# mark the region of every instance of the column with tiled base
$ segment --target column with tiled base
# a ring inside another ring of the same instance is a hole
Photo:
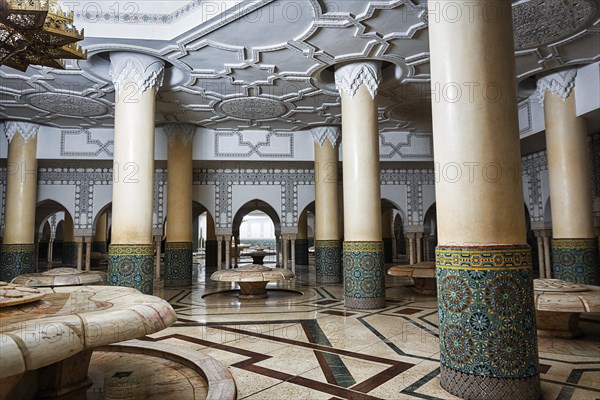
[[[309,265],[308,242],[307,212],[306,210],[299,216],[298,227],[298,232],[296,236],[295,245],[295,253],[296,265]]]
[[[565,70],[538,79],[538,92],[543,99],[545,119],[552,220],[552,268],[553,278],[584,284],[600,285],[600,262],[593,218],[592,194],[586,122],[583,118],[577,117],[575,95],[575,81],[577,70]]]
[[[5,223],[3,237],[3,242],[0,246],[0,281],[10,281],[18,275],[35,272],[35,263],[36,247],[34,243],[34,235],[37,183],[37,161],[36,157],[38,125],[20,122],[6,121],[4,127],[6,136],[9,141],[7,167],[7,180],[5,206]]]
[[[343,281],[341,256],[342,250],[339,225],[339,182],[338,178],[339,172],[339,153],[338,146],[340,135],[340,128],[331,126],[312,128],[312,133],[314,141],[315,173],[315,265],[317,283],[339,283]]]
[[[371,309],[385,307],[384,249],[382,240],[378,116],[377,102],[375,98],[380,80],[381,62],[369,61],[347,64],[335,68],[335,81],[341,97],[342,119],[342,134],[344,142],[343,161],[344,227],[343,261],[345,300],[345,307],[359,309]]]
[[[116,52],[110,55],[111,62],[110,71],[116,92],[115,111],[115,129],[113,175],[112,226],[112,242],[109,248],[108,282],[112,285],[133,287],[147,294],[152,294],[154,275],[154,250],[152,230],[154,168],[154,142],[155,94],[162,81],[164,63],[156,58],[140,54]]]
[[[192,235],[192,188],[193,178],[192,155],[193,141],[196,129],[194,125],[180,124],[169,124],[164,126],[165,132],[168,138],[168,154],[167,177],[168,181],[167,206],[167,221],[165,253],[165,272],[164,283],[165,287],[176,286],[187,286],[192,284],[192,258],[193,254]]]
[[[541,398],[531,261],[531,251],[526,242],[517,108],[515,101],[515,74],[511,3],[504,0],[469,1],[465,0],[452,1],[453,10],[463,17],[455,19],[444,18],[447,0],[429,0],[429,29],[431,53],[432,100],[435,163],[440,167],[436,186],[438,241],[436,252],[441,373],[440,378],[441,386],[453,395],[467,399],[491,399],[534,400]],[[488,12],[495,9],[493,17]]]

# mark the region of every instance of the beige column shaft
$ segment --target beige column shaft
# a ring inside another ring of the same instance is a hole
[[[595,236],[593,217],[591,182],[588,152],[586,124],[584,119],[576,116],[575,95],[573,90],[564,102],[559,95],[546,91],[544,98],[544,109],[546,128],[546,139],[549,175],[553,237],[569,239],[591,238]]]
[[[283,249],[282,253],[283,263],[282,262],[283,266],[284,269],[288,269],[289,258],[288,255],[289,237],[287,236],[283,236],[282,238],[283,244],[282,242]]]
[[[434,142],[435,164],[437,176],[436,192],[437,204],[438,244],[465,246],[526,243],[523,198],[520,167],[519,132],[516,99],[514,48],[510,2],[480,0],[475,2],[464,1],[452,2],[463,17],[453,20],[437,14],[430,22],[429,30],[431,58],[433,127],[436,134]],[[429,1],[429,8],[445,10],[446,0]],[[477,5],[472,18],[468,17],[470,3]],[[491,21],[486,12],[492,9],[496,11]]]
[[[23,138],[20,132],[16,132],[10,142],[8,150],[7,173],[7,183],[5,197],[5,222],[3,240],[3,244],[33,244],[34,240],[37,180],[37,161],[36,157],[37,145],[37,134],[28,138],[27,143]]]
[[[552,272],[551,253],[551,249],[549,237],[547,234],[543,237],[544,254],[545,270],[546,270],[545,277],[550,279],[551,277],[552,279]]]
[[[52,264],[53,260],[53,254],[54,238],[51,238],[49,239],[48,248],[47,260],[48,264],[50,264]],[[49,265],[48,267],[50,270],[51,266]]]
[[[174,127],[169,137],[167,171],[168,186],[167,207],[167,219],[169,223],[167,226],[167,242],[192,242],[192,180],[193,169],[192,162],[192,139],[194,138],[175,131]]]
[[[225,238],[225,260],[226,264],[225,268],[228,269],[232,268],[231,267],[231,235],[226,235]]]
[[[85,237],[86,252],[85,261],[85,270],[90,272],[91,268],[91,263],[92,243],[92,239],[93,239],[90,235],[89,237]]]
[[[99,218],[97,222],[96,227],[94,239],[95,242],[105,242],[107,237],[107,222],[108,216],[106,212],[104,212]]]
[[[381,209],[379,147],[377,101],[371,97],[368,88],[364,84],[359,87],[353,99],[345,91],[341,91],[342,107],[342,124],[344,145],[343,166],[344,222],[344,238],[345,242],[360,241],[381,241]]]
[[[308,238],[308,230],[307,215],[307,211],[305,211],[301,213],[301,214],[298,221],[298,232],[296,236],[296,239],[300,239],[304,240]]]
[[[340,240],[339,221],[339,209],[338,205],[339,201],[339,189],[338,176],[339,170],[338,151],[338,147],[333,145],[330,140],[325,140],[322,146],[316,142],[314,146],[315,162],[315,223],[316,227],[315,240]]]
[[[160,79],[155,77],[162,75],[163,63],[159,60],[149,56],[118,53],[111,53],[111,65],[116,94],[113,181],[112,227],[112,244],[142,244],[147,245],[153,243],[152,228],[154,169],[155,104],[156,87],[160,86]],[[132,67],[136,67],[136,73],[132,72]]]
[[[83,245],[84,245],[82,237],[78,237],[77,239],[76,237],[77,247],[77,270],[82,271],[83,269]]]
[[[295,248],[296,242],[296,238],[297,237],[293,236],[291,238],[291,269],[295,274],[296,266],[296,253]]]
[[[423,235],[418,233],[416,235],[416,262],[419,263],[423,261]]]
[[[415,250],[415,238],[414,234],[409,234],[408,238],[409,246],[409,264],[412,264],[416,263]]]
[[[543,238],[538,234],[536,234],[537,248],[538,256],[539,272],[540,278],[546,278],[545,261],[544,247]]]

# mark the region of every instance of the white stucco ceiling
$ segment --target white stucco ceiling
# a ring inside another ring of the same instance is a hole
[[[257,129],[298,130],[317,125],[340,123],[340,102],[333,83],[332,65],[349,60],[376,59],[384,61],[384,81],[379,90],[380,126],[382,130],[431,131],[428,39],[426,2],[413,0],[277,1],[273,0],[229,1],[164,1],[63,1],[63,7],[75,11],[77,26],[85,28],[86,40],[82,43],[89,53],[89,60],[70,63],[65,71],[31,66],[25,74],[4,66],[0,68],[0,119],[21,119],[58,127],[112,127],[114,90],[107,73],[109,51],[120,50],[142,52],[162,58],[171,66],[157,97],[156,123],[187,122],[213,129]],[[554,69],[596,61],[600,56],[600,21],[597,0],[521,0],[513,3],[517,80]]]

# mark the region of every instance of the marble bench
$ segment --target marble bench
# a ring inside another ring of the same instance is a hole
[[[600,286],[582,285],[556,279],[534,279],[534,292],[538,335],[544,337],[550,337],[573,338],[581,336],[582,332],[578,325],[580,313],[600,312]]]
[[[266,286],[269,281],[288,280],[295,277],[294,273],[290,270],[278,268],[271,268],[255,264],[250,264],[239,268],[222,270],[214,272],[211,276],[211,280],[217,281],[234,282],[240,286],[239,298],[243,300],[254,299],[261,299],[267,297]]]
[[[392,276],[403,277],[408,277],[412,278],[414,283],[413,290],[417,293],[427,295],[431,295],[436,293],[436,270],[434,261],[427,261],[409,265],[396,265],[389,268],[388,274]]]
[[[136,339],[166,328],[176,321],[176,315],[172,307],[164,300],[157,297],[143,294],[135,289],[111,286],[67,286],[48,288],[21,287],[0,281],[0,353],[2,357],[0,364],[0,399],[12,399],[27,400],[35,398],[58,398],[65,395],[84,391],[91,383],[87,376],[88,368],[93,349],[125,340]]]
[[[19,285],[35,287],[77,286],[84,285],[107,285],[107,273],[99,271],[81,271],[74,268],[55,268],[44,272],[27,274],[20,275],[13,279],[11,283]]]

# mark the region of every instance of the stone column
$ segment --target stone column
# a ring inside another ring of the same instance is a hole
[[[223,248],[222,250],[223,236],[218,235],[220,236],[217,236],[217,270],[222,270],[222,262]]]
[[[306,210],[299,216],[298,227],[298,232],[296,236],[294,251],[295,251],[295,264],[302,265],[309,265],[308,242],[308,233],[307,214]]]
[[[346,64],[335,69],[335,81],[341,97],[343,141],[344,139],[343,168],[344,231],[343,258],[345,297],[345,307],[363,309],[381,308],[385,306],[385,284],[383,243],[381,233],[381,212],[378,109],[375,97],[380,79],[381,63],[374,61]]]
[[[112,285],[133,287],[147,294],[153,294],[154,264],[154,249],[152,231],[154,165],[155,94],[162,82],[164,65],[163,61],[154,57],[135,53],[113,52],[110,56],[111,61],[110,72],[116,91],[112,217],[112,240],[109,250],[108,282]]]
[[[423,261],[423,233],[418,232],[417,234],[416,232],[416,262],[419,263]]]
[[[598,253],[598,242],[595,236],[590,170],[586,124],[583,118],[577,117],[574,88],[577,70],[566,70],[546,76],[538,80],[538,91],[543,97],[545,119],[552,222],[552,266],[554,278],[582,284],[600,285],[600,261]]]
[[[289,256],[288,252],[289,246],[289,236],[287,235],[282,235],[282,268],[287,269],[288,269],[289,265],[288,266],[289,260]]]
[[[231,240],[232,236],[230,235],[225,235],[225,269],[230,269],[231,267]]]
[[[93,244],[93,251],[101,253],[106,253],[107,226],[108,215],[105,211],[99,218],[97,222],[95,232]]]
[[[207,212],[206,222],[206,226],[205,255],[205,270],[208,277],[213,272],[217,270],[218,263],[217,261],[220,256],[220,253],[218,253],[218,244],[217,239],[215,235],[215,230],[214,221],[210,214]]]
[[[325,127],[312,128],[312,133],[314,141],[315,175],[315,261],[316,279],[317,283],[339,283],[343,281],[342,264],[342,244],[340,239],[339,196],[339,152],[338,145],[340,137],[340,131],[338,127],[329,126]]]
[[[291,235],[290,237],[290,241],[291,261],[290,259],[291,265],[291,269],[295,274],[296,268],[296,235]]]
[[[34,272],[36,255],[35,234],[34,236],[37,186],[37,137],[39,126],[30,123],[7,121],[4,125],[5,133],[8,140],[7,180],[5,194],[5,213],[3,241],[0,247],[0,280],[9,282],[18,275]]]
[[[48,269],[50,269],[52,268],[51,264],[53,263],[53,249],[55,238],[55,237],[52,233],[49,239],[47,257]]]
[[[415,234],[413,233],[408,233],[406,234],[408,241],[408,248],[407,253],[409,264],[413,264],[416,263],[415,244]]]
[[[73,222],[72,218],[68,212],[65,212],[65,217],[63,227],[63,234],[64,238],[63,243],[63,257],[62,262],[63,266],[76,266],[77,260],[77,244],[74,239],[74,229]]]
[[[275,234],[276,248],[276,267],[281,267],[283,263],[282,262],[281,247],[281,243],[282,239],[281,235],[276,232]]]
[[[85,271],[91,271],[91,258],[93,241],[93,237],[91,236],[86,236],[88,237],[84,237],[86,250],[85,261]]]
[[[545,263],[545,258],[544,249],[543,238],[540,231],[534,231],[535,237],[536,237],[538,253],[539,275],[540,278],[546,278]]]
[[[167,183],[168,187],[167,200],[167,226],[165,252],[165,273],[164,286],[188,286],[192,284],[192,259],[193,255],[192,232],[193,219],[192,214],[192,196],[193,172],[192,157],[193,141],[196,129],[195,125],[175,124],[164,125],[165,132],[168,138]]]
[[[160,271],[161,265],[161,251],[162,237],[160,236],[154,236],[155,255],[155,259],[154,282],[155,287],[161,280],[161,275]]]
[[[77,250],[77,270],[82,271],[83,269],[83,264],[84,238],[82,237],[76,237],[75,240],[76,240]]]
[[[240,255],[238,254],[240,253],[239,248],[239,233],[236,237],[235,235],[233,239],[234,247],[234,267],[236,268],[238,267]]]
[[[541,399],[530,249],[526,241],[521,171],[520,145],[516,98],[515,69],[511,2],[504,0],[460,0],[449,2],[445,0],[429,0],[428,4],[431,63],[432,105],[435,162],[438,175],[436,186],[438,241],[436,252],[441,373],[441,386],[457,397],[474,399]],[[449,18],[450,11],[454,13],[459,18]]]

